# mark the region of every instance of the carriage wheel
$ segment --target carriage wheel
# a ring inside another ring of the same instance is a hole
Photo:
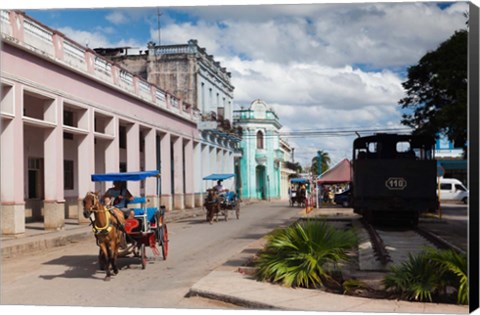
[[[168,225],[164,224],[161,229],[161,239],[162,255],[164,260],[168,259],[167,258],[168,252],[168,233],[167,226]]]
[[[142,269],[145,269],[146,267],[147,262],[146,251],[146,247],[144,243],[142,243],[140,248],[141,258]]]

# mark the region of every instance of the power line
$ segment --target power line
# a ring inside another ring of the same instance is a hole
[[[411,133],[411,128],[402,128],[389,128],[367,129],[362,129],[354,128],[356,129],[337,128],[317,129],[295,130],[290,131],[286,132],[281,132],[273,134],[268,132],[263,136],[266,138],[278,137],[285,138],[295,138],[318,137],[329,137],[352,136],[357,136],[357,137],[361,134],[386,133]],[[256,137],[256,135],[243,135],[244,138],[252,138]]]

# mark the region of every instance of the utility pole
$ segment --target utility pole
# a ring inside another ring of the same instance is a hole
[[[317,169],[318,175],[319,177],[322,173],[322,157],[321,155],[322,151],[317,151]],[[316,199],[317,197],[317,209],[320,207],[322,196],[321,186],[319,184],[318,186],[318,181],[316,180],[317,189],[316,190],[317,194]]]
[[[162,15],[162,13],[161,13],[159,8],[157,8],[157,13],[158,29],[158,46],[161,46],[161,29],[160,18]]]

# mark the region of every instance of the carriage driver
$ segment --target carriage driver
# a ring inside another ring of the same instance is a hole
[[[222,184],[222,180],[218,180],[217,183],[216,187],[215,185],[214,188],[217,192],[218,193],[220,194],[224,192],[225,190],[223,185]]]
[[[134,217],[134,211],[127,208],[127,202],[134,199],[132,195],[126,187],[126,181],[114,181],[113,184],[114,186],[108,189],[104,195],[103,199],[105,206],[114,207],[120,209],[124,213],[125,217],[132,218]],[[113,198],[113,204],[111,203]]]

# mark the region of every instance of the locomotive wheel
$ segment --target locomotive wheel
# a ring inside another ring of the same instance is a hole
[[[145,244],[142,243],[140,248],[140,252],[141,258],[142,269],[145,269],[146,267],[147,261],[146,252],[146,248]]]
[[[168,255],[168,233],[167,226],[165,223],[161,228],[160,239],[162,250],[162,255],[164,260],[166,260]]]

